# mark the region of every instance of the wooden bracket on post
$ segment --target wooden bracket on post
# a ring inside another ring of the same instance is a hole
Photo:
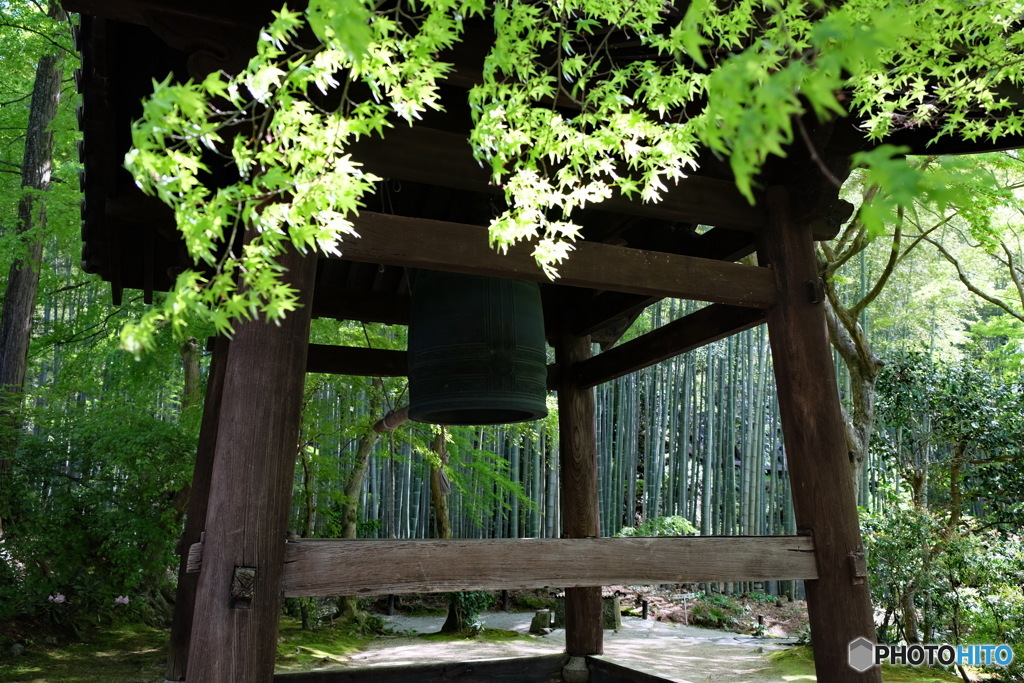
[[[868,573],[865,554],[861,548],[848,554],[848,560],[851,576],[851,581],[852,585],[861,585],[866,583]]]
[[[824,284],[821,278],[807,281],[807,290],[809,303],[814,304],[822,303],[825,298]]]
[[[255,590],[256,568],[252,567],[248,567],[236,566],[233,573],[230,591],[230,609],[250,609],[253,601]]]
[[[206,533],[201,531],[200,540],[189,547],[185,573],[191,574],[197,574],[201,571],[203,550]]]

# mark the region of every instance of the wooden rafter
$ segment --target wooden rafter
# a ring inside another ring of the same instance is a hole
[[[412,127],[399,126],[388,131],[385,138],[365,138],[352,146],[353,157],[362,163],[366,169],[381,176],[455,189],[495,195],[502,193],[502,189],[491,182],[489,171],[483,167],[473,158],[466,134],[450,132],[418,126]],[[632,215],[681,222],[720,226],[747,232],[755,232],[763,226],[766,219],[762,211],[752,205],[741,195],[732,182],[700,176],[690,176],[671,188],[658,203],[643,203],[618,196],[613,197],[600,204],[603,210]]]

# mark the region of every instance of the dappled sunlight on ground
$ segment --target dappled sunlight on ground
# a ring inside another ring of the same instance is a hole
[[[656,622],[626,617],[620,632],[606,631],[604,659],[623,666],[656,675],[677,683],[705,683],[710,680],[720,683],[782,683],[783,679],[778,673],[771,674],[772,665],[764,653],[779,648],[780,644],[736,634]],[[444,619],[399,617],[387,618],[396,631],[413,633],[410,637],[401,636],[380,639],[349,659],[348,666],[386,666],[536,656],[565,652],[565,633],[559,629],[546,636],[527,636],[531,613],[515,614],[493,613],[484,616],[485,627],[518,632],[522,637],[499,641],[472,639],[445,641],[415,637],[415,634],[435,632]]]

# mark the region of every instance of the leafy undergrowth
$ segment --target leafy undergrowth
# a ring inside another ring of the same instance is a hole
[[[772,661],[774,673],[778,673],[781,681],[816,681],[813,660],[813,653],[810,647],[802,646],[768,654],[768,658]],[[885,683],[963,683],[960,677],[940,670],[923,667],[913,667],[882,665],[882,678]]]

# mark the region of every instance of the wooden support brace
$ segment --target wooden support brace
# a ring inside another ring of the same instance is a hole
[[[761,324],[765,321],[765,314],[762,310],[719,304],[712,304],[689,315],[669,323],[644,335],[580,362],[577,369],[578,380],[581,386],[588,388],[630,373]]]
[[[282,589],[286,597],[350,595],[363,596],[414,593],[509,589],[568,588],[630,584],[727,582],[818,578],[813,541],[809,536],[731,537],[693,537],[538,539],[380,540],[302,539],[286,545]]]
[[[299,290],[299,306],[278,325],[257,320],[239,323],[228,353],[205,527],[206,531],[186,679],[191,683],[220,683],[224,681],[269,682],[273,675],[281,596],[280,585],[300,420],[310,321],[310,303],[316,260],[291,251],[280,257],[287,283]]]
[[[590,339],[563,332],[558,336],[555,348],[557,364],[561,365],[558,388],[560,442],[561,504],[564,538],[595,538],[600,535],[598,479],[594,393],[592,388],[583,388],[578,380],[578,368],[580,363],[590,357]],[[603,653],[601,587],[599,583],[591,586],[568,588],[566,592],[566,649],[571,658]]]
[[[210,486],[214,461],[229,343],[226,338],[216,338],[211,341],[213,347],[207,389],[184,531],[180,540],[182,552],[171,627],[168,658],[165,679],[169,681],[185,680],[200,565]],[[193,548],[199,545],[194,556]]]
[[[860,563],[863,549],[831,349],[828,343],[823,299],[817,291],[818,274],[810,225],[793,219],[788,189],[775,186],[768,191],[769,223],[759,245],[759,255],[777,277],[778,304],[768,311],[767,318],[797,526],[814,537],[819,579],[807,581],[807,598],[818,680],[833,683],[879,683],[881,679],[877,666],[861,673],[848,666],[849,644],[861,637],[874,641],[875,631],[865,569]]]

